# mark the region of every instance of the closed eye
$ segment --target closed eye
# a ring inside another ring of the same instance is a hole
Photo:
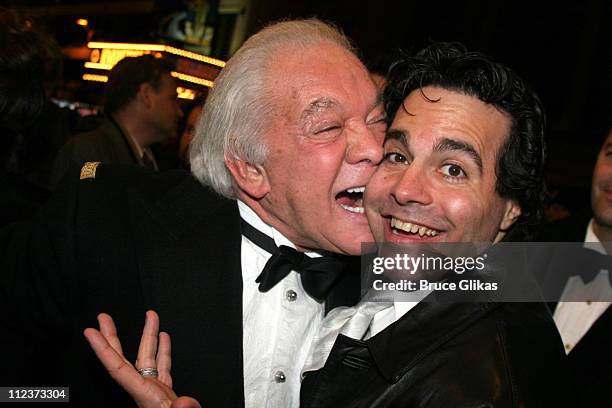
[[[336,130],[341,128],[340,126],[336,125],[332,126],[326,127],[325,128],[318,130],[314,132],[315,135],[319,134]]]
[[[386,118],[383,116],[369,122],[368,121],[368,125],[380,124],[381,123],[386,123]]]

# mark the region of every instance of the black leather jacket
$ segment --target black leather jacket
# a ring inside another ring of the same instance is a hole
[[[301,408],[350,407],[403,407],[420,408],[447,407],[451,408],[476,407],[575,407],[561,340],[546,306],[541,303],[435,303],[421,302],[400,319],[375,336],[365,341],[356,340],[340,335],[324,367],[320,370],[307,374],[302,385]]]

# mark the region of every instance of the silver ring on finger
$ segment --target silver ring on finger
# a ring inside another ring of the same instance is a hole
[[[158,376],[158,370],[155,368],[140,368],[142,369],[138,369],[139,374],[144,377],[153,377],[157,378]]]

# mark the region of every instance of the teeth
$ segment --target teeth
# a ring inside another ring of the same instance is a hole
[[[365,190],[365,186],[361,186],[363,187],[358,187],[350,188],[346,190],[349,193],[363,193]]]
[[[364,213],[364,208],[362,207],[353,207],[341,204],[340,205],[341,207],[346,210],[351,212],[358,213]]]
[[[419,225],[401,221],[401,220],[392,217],[391,222],[391,227],[397,229],[410,233],[414,234],[418,233],[421,237],[425,235],[428,236],[433,237],[438,235],[438,231],[430,229],[424,226]]]

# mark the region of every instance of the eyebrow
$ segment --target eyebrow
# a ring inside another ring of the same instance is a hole
[[[469,143],[448,138],[442,138],[433,146],[433,151],[437,152],[452,151],[461,151],[467,153],[478,168],[481,175],[483,170],[482,158],[473,146]],[[410,135],[406,131],[394,129],[391,129],[386,132],[384,143],[385,143],[391,140],[395,140],[407,147],[409,144]]]
[[[433,149],[433,150],[437,152],[452,151],[461,151],[467,153],[478,168],[482,175],[483,169],[482,159],[480,155],[472,145],[466,142],[462,141],[458,141],[453,139],[447,138],[443,138],[437,142]]]
[[[326,110],[333,108],[339,104],[335,100],[328,98],[319,98],[309,103],[302,113],[301,118],[303,121],[311,118],[321,111]]]
[[[408,146],[408,135],[403,131],[394,129],[390,129],[386,132],[383,144],[390,140],[395,140],[401,143],[406,146]]]

